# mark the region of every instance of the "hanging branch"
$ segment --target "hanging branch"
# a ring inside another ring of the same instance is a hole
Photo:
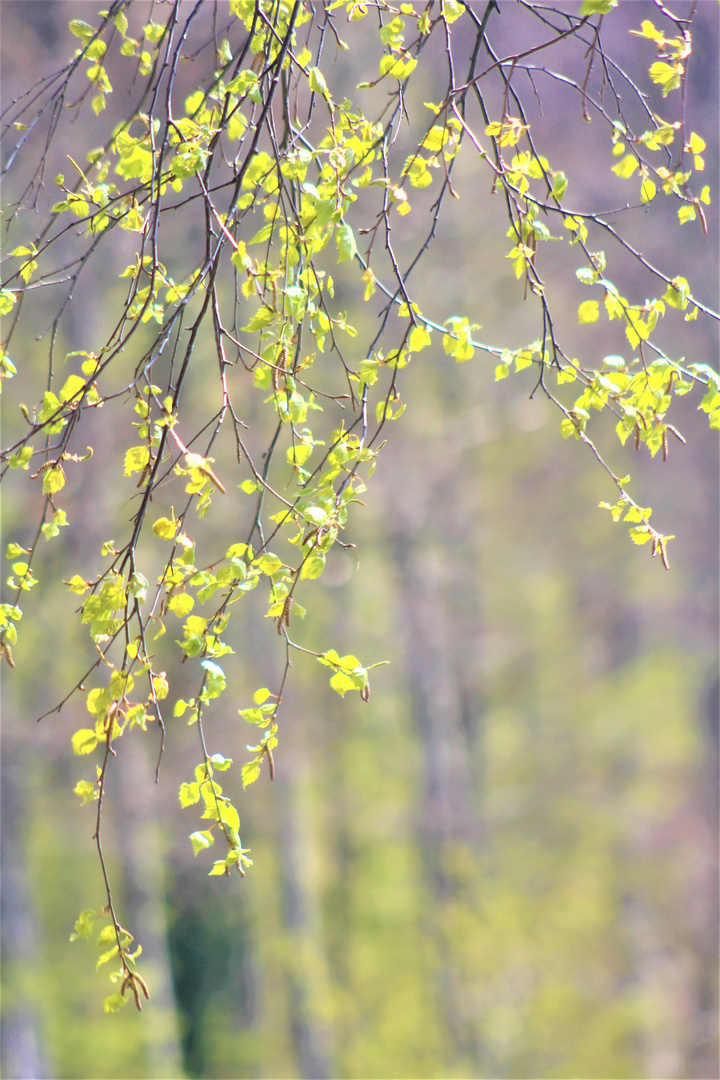
[[[196,696],[173,705],[197,729],[200,762],[179,795],[182,806],[200,805],[206,827],[190,834],[195,855],[221,842],[211,875],[243,874],[252,861],[241,841],[238,811],[216,778],[233,761],[212,749],[212,708],[227,686],[221,659],[233,651],[222,639],[237,602],[262,585],[284,658],[276,688],[259,688],[239,716],[261,730],[240,775],[245,786],[279,767],[280,708],[294,657],[311,656],[330,670],[331,688],[369,700],[371,664],[296,640],[303,607],[332,547],[350,548],[341,536],[376,464],[386,432],[405,409],[400,397],[418,355],[442,337],[443,353],[461,363],[483,354],[493,358],[496,379],[534,367],[537,388],[559,410],[561,434],[587,446],[616,489],[615,502],[602,504],[668,567],[668,543],[591,434],[602,416],[611,416],[620,441],[668,457],[669,434],[683,440],[667,416],[674,399],[701,383],[711,427],[720,428],[720,378],[710,368],[670,356],[661,340],[663,321],[719,318],[678,266],[660,267],[626,236],[625,221],[664,198],[676,204],[679,225],[705,230],[709,188],[700,184],[705,141],[687,125],[685,87],[692,45],[690,22],[658,4],[658,20],[634,28],[637,70],[627,71],[606,50],[616,0],[584,0],[577,15],[520,0],[501,17],[529,23],[535,43],[505,56],[493,46],[501,8],[492,0],[481,9],[450,0],[418,6],[344,0],[316,7],[298,0],[230,0],[222,31],[203,3],[163,5],[164,22],[141,22],[141,4],[118,0],[106,12],[68,25],[79,46],[72,61],[19,96],[2,113],[5,171],[19,192],[7,215],[0,314],[7,316],[0,375],[9,380],[23,367],[22,423],[0,454],[0,479],[23,470],[41,502],[39,524],[29,548],[10,542],[10,598],[0,608],[0,650],[9,663],[39,547],[73,522],[60,504],[68,470],[86,466],[94,451],[81,451],[89,418],[116,400],[133,404],[133,436],[120,470],[138,485],[124,539],[103,543],[104,571],[81,566],[67,578],[98,657],[51,712],[82,694],[93,725],[71,736],[76,755],[100,754],[92,775],[74,787],[82,803],[96,802],[95,839],[107,895],[100,908],[81,913],[73,937],[89,937],[100,918],[101,963],[118,960],[106,1011],[148,995],[129,933],[118,920],[102,839],[109,771],[127,733],[158,723],[157,778],[167,737],[162,704],[171,688],[153,648],[169,623],[182,620],[181,658],[196,670]],[[476,312],[421,311],[412,275],[431,250],[448,200],[470,198],[456,168],[461,152],[484,172],[507,218],[508,257],[539,322],[536,339],[519,348],[477,340]],[[569,180],[529,118],[551,84],[576,94],[581,125],[592,118],[605,128],[615,176],[629,184],[627,205],[590,212],[568,199]],[[544,243],[567,240],[581,263],[574,276],[589,291],[577,314],[581,326],[606,318],[623,329],[629,357],[575,358],[566,347],[562,316],[549,297]],[[133,254],[119,276],[125,295],[108,289],[106,335],[67,355],[64,377],[55,356],[82,284],[129,246]],[[212,557],[201,524],[219,492],[236,507],[239,540]],[[373,61],[353,103],[332,85],[344,33]],[[377,327],[364,345],[335,298],[335,264],[377,316]],[[624,258],[655,297],[624,296],[610,275]],[[43,212],[49,162],[66,150],[71,173],[55,176],[59,198]],[[22,332],[42,325],[49,342],[47,371],[41,372]],[[103,124],[114,83],[129,95],[120,124]],[[445,89],[416,116],[414,86],[437,86],[442,64]],[[228,440],[235,449],[237,475],[210,456]],[[411,202],[436,185],[426,224]],[[88,151],[73,123],[80,115],[100,147]],[[653,86],[667,99],[663,119],[652,109]],[[111,485],[117,461],[102,462],[104,484]],[[176,242],[194,228],[202,242]],[[166,543],[160,575],[151,568]],[[255,426],[241,418],[265,411]]]

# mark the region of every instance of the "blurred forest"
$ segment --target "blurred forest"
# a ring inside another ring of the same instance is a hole
[[[69,739],[82,717],[82,701],[36,723],[75,682],[90,648],[73,615],[77,600],[60,585],[48,585],[44,620],[24,623],[12,671],[3,671],[2,788],[2,1072],[11,1078],[461,1077],[706,1078],[717,1076],[718,452],[694,394],[682,399],[678,422],[688,446],[673,445],[667,464],[619,447],[609,427],[603,446],[675,539],[670,574],[597,507],[612,494],[606,477],[580,443],[560,440],[558,416],[533,391],[532,371],[495,384],[489,360],[457,365],[435,346],[417,360],[403,391],[408,411],[393,428],[362,508],[347,531],[359,554],[332,552],[308,621],[314,637],[391,664],[374,673],[371,702],[337,698],[318,664],[294,662],[275,783],[266,776],[238,798],[243,831],[255,864],[243,881],[210,876],[192,853],[176,790],[195,765],[195,745],[185,721],[171,718],[160,784],[154,785],[155,735],[128,738],[113,775],[105,837],[123,919],[138,929],[153,997],[141,1013],[102,1014],[92,946],[68,941],[75,918],[101,880],[92,845],[93,817],[71,791],[81,773]],[[535,314],[506,258],[506,226],[485,176],[470,160],[414,287],[440,317],[461,309],[482,324],[484,340],[516,347],[533,337]],[[718,5],[698,5],[687,95],[694,128],[708,140],[709,237],[695,227],[662,229],[676,211],[652,204],[659,225],[652,253],[645,219],[642,244],[658,265],[685,267],[711,305],[717,296]],[[89,3],[3,0],[3,96],[6,101],[73,51],[67,21],[98,6]],[[242,756],[247,738],[234,712],[281,664],[275,627],[250,595],[247,618],[232,629],[232,689],[212,717],[213,730]],[[126,521],[135,483],[116,489],[91,462],[81,481],[69,475],[66,501],[85,524],[72,552],[62,536],[43,549],[42,582],[81,545],[93,553]],[[609,140],[597,127],[597,155],[574,153],[581,107],[557,85],[542,86],[543,130],[583,201],[608,187]],[[133,252],[118,245],[113,258],[79,286],[63,345],[68,351],[106,333],[121,286],[116,277]],[[6,536],[23,539],[36,528],[36,502],[11,484],[3,501]],[[641,0],[617,12],[614,47],[626,56],[636,45],[626,32],[657,9]],[[363,341],[371,337],[374,314],[352,298],[349,275],[337,270],[337,291]],[[564,314],[585,346],[591,332],[598,355],[618,351],[606,325],[576,328],[577,296],[566,296]],[[93,420],[97,459],[122,439],[109,407]],[[24,391],[22,373],[3,391],[5,442],[9,444]],[[88,117],[56,155],[92,147],[104,118]],[[501,52],[513,42],[516,4],[502,1],[493,32]],[[361,46],[337,60],[350,96],[365,74]],[[221,547],[235,539],[232,495],[212,518]],[[716,363],[717,336],[695,337],[695,362]],[[177,220],[177,255],[199,240]],[[30,324],[20,338],[27,359],[39,348]],[[209,391],[196,373],[191,395],[200,405]],[[264,423],[255,399],[247,401],[245,420]],[[19,194],[9,180],[4,202]]]

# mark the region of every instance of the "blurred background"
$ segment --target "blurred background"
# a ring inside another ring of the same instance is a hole
[[[583,446],[559,438],[559,415],[532,392],[532,371],[495,384],[491,358],[457,365],[435,345],[414,361],[402,389],[408,412],[397,422],[348,535],[360,557],[333,555],[315,589],[302,640],[391,665],[375,670],[370,703],[336,697],[321,666],[296,660],[287,692],[275,784],[265,776],[245,793],[229,772],[254,865],[242,882],[211,877],[186,840],[196,821],[178,806],[177,789],[196,765],[195,735],[182,719],[171,720],[160,785],[153,784],[157,732],[132,732],[118,753],[105,828],[120,920],[138,933],[153,997],[142,1013],[102,1014],[108,976],[94,973],[94,945],[67,940],[80,910],[104,902],[90,807],[80,808],[72,789],[88,763],[71,755],[70,735],[84,721],[82,700],[36,724],[75,683],[91,650],[61,579],[127,526],[134,481],[109,479],[102,462],[128,445],[129,407],[120,402],[91,421],[95,459],[69,476],[63,503],[81,529],[44,547],[11,670],[3,670],[2,789],[3,1076],[20,1078],[451,1077],[704,1078],[717,1076],[718,452],[695,393],[678,402],[677,424],[689,442],[673,446],[667,464],[619,447],[609,424],[599,443],[665,532],[675,532],[669,574],[597,505],[614,499],[610,483]],[[438,238],[413,281],[423,312],[439,321],[459,312],[482,324],[482,340],[515,348],[538,336],[537,315],[505,258],[507,226],[486,174],[468,159]],[[1,9],[4,101],[71,54],[68,19],[94,19],[94,4],[5,0]],[[580,104],[543,84],[542,144],[588,206],[628,197],[612,175],[608,130],[581,124]],[[251,595],[246,618],[230,629],[229,689],[208,721],[213,746],[242,760],[248,736],[235,712],[282,668],[277,634]],[[673,227],[675,208],[652,205],[636,226],[647,258],[673,273],[685,273],[706,303],[717,304],[717,215],[712,203],[707,238],[695,226]],[[692,127],[708,141],[707,181],[717,193],[718,5],[699,4],[688,87]],[[121,289],[116,275],[133,257],[126,245],[82,283],[63,327],[63,349],[92,348],[107,337]],[[46,345],[35,340],[42,318],[25,326],[12,355],[21,373],[4,387],[4,445],[17,428],[17,401],[35,400],[46,373]],[[576,282],[556,292],[568,347],[596,359],[623,347],[607,326],[577,327],[576,306],[585,296]],[[40,500],[13,475],[3,503],[5,540],[27,541],[35,531]],[[692,356],[681,325],[662,340],[671,357],[716,364],[715,326],[692,324]],[[658,15],[655,4],[622,4],[605,44],[627,59],[638,46],[626,30]],[[375,311],[352,300],[350,272],[338,267],[338,300],[363,343],[373,338]],[[236,503],[216,501],[207,522],[221,549],[239,538]],[[517,41],[519,5],[506,2],[493,28],[495,48],[506,55]],[[105,119],[85,115],[59,156],[98,144]],[[333,87],[366,79],[362,49],[353,48],[332,70]],[[198,412],[217,395],[199,367],[191,390]],[[168,262],[203,239],[179,226]],[[193,675],[167,652],[180,692],[194,693]],[[573,255],[556,245],[551,258],[573,283]],[[243,419],[262,426],[261,397],[250,395]],[[638,302],[636,279],[627,267],[617,281]],[[21,178],[7,181],[5,204],[22,190]]]

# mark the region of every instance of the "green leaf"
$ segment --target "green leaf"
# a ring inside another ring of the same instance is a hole
[[[221,820],[228,828],[232,833],[233,829],[236,833],[239,829],[239,818],[237,810],[230,802],[223,798],[219,803]]]
[[[254,565],[267,575],[271,576],[276,573],[283,565],[282,560],[271,552],[261,556],[255,560]]]
[[[679,277],[672,281],[662,298],[670,307],[684,310],[688,303],[688,299],[690,290],[688,281],[685,278]]]
[[[13,306],[17,301],[17,295],[6,288],[0,291],[0,316],[6,315],[11,311]]]
[[[151,21],[143,27],[143,31],[145,36],[148,41],[155,43],[161,40],[165,32],[166,28],[163,24],[155,23]]]
[[[193,853],[196,857],[200,851],[208,849],[214,842],[214,837],[208,829],[207,831],[197,831],[190,834],[190,839],[193,849]]]
[[[118,992],[105,998],[103,1002],[103,1009],[105,1013],[115,1013],[121,1010],[126,1005],[128,1001],[127,997]]]
[[[146,603],[149,587],[149,583],[147,579],[143,574],[137,572],[132,574],[128,582],[128,595],[133,597],[140,603]]]
[[[100,967],[114,958],[119,952],[119,947],[116,942],[114,946],[101,955],[96,964],[96,970],[99,970]]]
[[[47,522],[42,525],[41,530],[44,537],[47,541],[58,535],[60,528],[69,525],[65,511],[60,509],[56,509],[53,515],[52,521]]]
[[[429,330],[423,325],[416,325],[409,333],[407,347],[410,352],[416,352],[420,351],[431,344],[431,335]]]
[[[323,572],[325,565],[325,554],[316,554],[308,558],[303,564],[300,575],[300,580],[313,580],[319,577]]]
[[[76,755],[86,755],[92,753],[97,745],[98,741],[97,735],[93,729],[80,729],[74,733],[71,740],[73,751]]]
[[[402,174],[407,176],[412,186],[420,189],[430,186],[433,178],[431,172],[428,168],[426,160],[416,153],[407,158]]]
[[[687,150],[693,154],[698,154],[703,152],[706,148],[706,143],[697,133],[693,132],[690,137],[687,143]]]
[[[111,924],[106,926],[101,930],[96,943],[98,947],[103,947],[116,940],[116,933],[114,925]]]
[[[65,486],[65,476],[62,466],[57,466],[46,470],[43,474],[43,478],[42,489],[44,494],[54,494],[60,490]]]
[[[338,262],[348,261],[353,259],[357,252],[357,248],[353,231],[351,227],[347,224],[341,224],[336,229],[335,234],[336,242],[338,249]]]
[[[25,446],[20,449],[18,453],[11,455],[9,462],[9,466],[14,469],[19,468],[26,470],[28,469],[30,460],[33,454],[33,450],[32,446]]]
[[[95,28],[83,20],[79,19],[73,19],[69,21],[68,28],[73,35],[81,39],[86,43],[93,38],[96,32]]]
[[[231,545],[226,552],[225,557],[226,559],[242,558],[248,550],[248,545],[244,543],[239,543]]]
[[[277,314],[270,308],[264,306],[259,308],[252,317],[249,323],[241,329],[245,332],[253,332],[264,329],[277,318]]]
[[[330,680],[330,687],[343,697],[347,691],[354,689],[355,685],[353,679],[343,671],[339,671]]]
[[[329,516],[327,511],[318,506],[309,506],[303,510],[303,517],[309,522],[317,526],[321,527],[327,523],[329,519]]]
[[[561,201],[567,189],[568,181],[565,173],[559,171],[554,173],[552,181],[552,192],[554,197],[559,201]]]
[[[69,581],[64,583],[68,586],[69,590],[78,595],[83,595],[89,588],[89,584],[83,578],[76,574]]]
[[[75,786],[73,790],[80,798],[83,805],[91,801],[96,801],[99,797],[99,791],[97,787],[89,781],[81,780]]]
[[[226,677],[224,672],[217,664],[210,660],[204,660],[201,665],[207,673],[207,677],[203,694],[205,698],[211,699],[219,696],[225,688],[226,684]]]
[[[91,715],[98,716],[105,713],[109,707],[113,699],[107,688],[95,688],[88,693],[86,701],[86,706],[87,710]]]
[[[69,939],[72,942],[81,938],[89,938],[93,931],[96,920],[104,914],[102,910],[85,909],[74,923],[74,930]]]
[[[261,708],[252,708],[243,710],[239,710],[239,715],[243,717],[248,723],[252,723],[264,727],[269,723],[275,710],[275,706],[270,706],[270,713],[266,712],[268,706]]]
[[[187,616],[193,608],[195,603],[194,599],[189,593],[182,593],[174,594],[168,601],[168,609],[181,619]]]
[[[320,93],[324,96],[329,97],[328,87],[324,76],[318,67],[314,67],[310,70],[309,77],[309,84],[311,91]]]
[[[580,16],[584,17],[595,14],[599,14],[603,15],[609,13],[613,8],[617,6],[618,0],[583,0],[580,11]]]
[[[226,758],[222,755],[218,753],[211,755],[209,760],[215,770],[226,771],[233,764],[232,759]]]
[[[47,424],[47,432],[54,433],[59,431],[66,425],[66,420],[55,415],[61,410],[61,403],[54,393],[50,391],[46,391],[43,397],[43,401],[41,409],[38,415],[38,420],[45,424],[52,416],[57,418],[51,423]]]
[[[177,530],[178,524],[177,520],[161,517],[153,524],[153,535],[167,539],[174,539]]]
[[[578,323],[583,324],[592,323],[598,320],[599,316],[599,304],[597,301],[589,300],[582,303],[578,309]]]
[[[465,12],[465,5],[457,0],[442,0],[442,15],[449,25],[454,22]]]
[[[635,155],[629,153],[622,158],[612,169],[615,174],[624,179],[628,179],[638,168],[638,160]]]
[[[142,472],[148,464],[150,459],[150,451],[147,445],[132,447],[126,452],[124,462],[124,475],[128,476],[135,472]]]
[[[443,147],[450,137],[448,129],[439,125],[433,125],[422,141],[421,146],[427,150],[434,154],[439,152]]]
[[[77,375],[70,375],[61,388],[59,396],[61,401],[65,403],[74,398],[84,390],[85,386],[85,379]]]
[[[649,203],[655,197],[657,189],[655,183],[649,179],[645,179],[641,185],[641,203]]]
[[[663,97],[667,96],[670,91],[679,88],[682,82],[682,65],[676,64],[669,64],[663,61],[657,61],[650,66],[649,71],[650,76],[653,82],[663,87]]]
[[[260,774],[261,764],[261,759],[257,758],[243,765],[241,773],[242,783],[244,788],[255,782],[258,778]]]
[[[200,798],[200,791],[198,783],[182,783],[179,790],[179,799],[180,803],[183,808],[194,804],[198,802]]]
[[[578,439],[579,437],[578,428],[571,418],[565,417],[561,422],[561,433],[563,440],[572,437]]]
[[[417,61],[406,52],[401,54],[395,53],[385,56],[380,60],[379,73],[381,77],[388,75],[399,80],[405,79],[410,75],[417,65]]]

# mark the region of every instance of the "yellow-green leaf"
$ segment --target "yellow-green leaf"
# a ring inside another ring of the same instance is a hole
[[[582,303],[578,309],[578,324],[592,323],[598,320],[599,316],[599,303],[593,300],[589,300]]]
[[[80,729],[73,734],[72,739],[72,744],[73,752],[77,755],[86,755],[92,753],[96,746],[98,741],[96,733],[93,729]]]
[[[638,161],[636,155],[628,153],[616,165],[612,167],[612,171],[621,178],[626,179],[633,175],[638,167]]]
[[[642,203],[648,203],[654,198],[657,190],[655,183],[649,179],[645,179],[641,186],[641,199]]]
[[[147,445],[143,445],[130,448],[126,453],[124,461],[124,475],[128,476],[135,472],[142,472],[150,461],[150,453]]]
[[[65,476],[62,466],[56,466],[44,471],[43,478],[42,489],[44,494],[54,494],[60,490],[65,486]]]

